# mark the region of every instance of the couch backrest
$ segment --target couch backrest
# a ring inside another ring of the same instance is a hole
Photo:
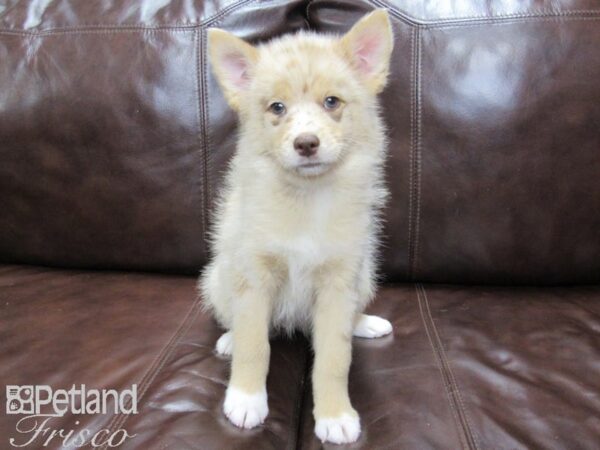
[[[57,0],[49,2],[17,1],[0,11],[0,257],[1,261],[79,267],[197,272],[207,257],[204,238],[208,223],[208,212],[224,162],[233,152],[236,119],[225,105],[206,63],[206,28],[216,26],[233,30],[245,39],[260,40],[305,27],[305,5],[297,1],[271,1],[258,4],[252,1],[165,2],[126,0],[107,2],[75,2]]]
[[[384,5],[391,10],[396,38],[391,81],[383,96],[391,138],[388,174],[393,199],[388,210],[384,259],[388,277],[436,282],[511,283],[536,284],[589,283],[600,282],[600,5],[590,0],[488,1],[346,1],[342,9],[337,2],[314,0],[307,11],[314,29],[326,31],[342,31],[373,7]]]
[[[387,209],[383,271],[389,281],[555,284],[600,282],[600,7],[590,0],[423,2],[400,1],[199,2],[186,9],[181,2],[120,1],[75,3],[57,0],[40,9],[34,1],[10,2],[0,16],[0,257],[3,261],[85,267],[196,272],[207,259],[204,240],[212,203],[235,144],[235,117],[228,108],[207,66],[205,29],[215,25],[255,41],[306,27],[329,32],[343,32],[368,10],[382,6],[390,8],[396,39],[390,83],[382,97],[391,140],[387,174],[392,196]]]

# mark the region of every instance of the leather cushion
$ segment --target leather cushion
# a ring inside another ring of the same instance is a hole
[[[123,448],[252,448],[277,449],[294,447],[297,435],[299,413],[306,370],[308,348],[303,341],[278,341],[272,345],[271,374],[268,381],[270,418],[260,430],[243,432],[228,423],[221,410],[229,369],[229,361],[214,354],[213,349],[221,331],[212,319],[201,311],[193,277],[135,274],[131,273],[68,271],[21,266],[0,266],[0,377],[4,399],[4,385],[48,385],[55,389],[66,389],[83,384],[92,389],[129,389],[135,382],[138,386],[138,415],[97,414],[93,415],[68,415],[51,419],[48,427],[67,430],[86,428],[92,431],[125,429],[133,438],[127,440]],[[15,430],[17,420],[23,416],[2,413],[0,417],[0,435],[6,444],[11,437],[23,444],[31,434],[18,435]],[[55,437],[45,448],[61,448],[60,439]],[[41,448],[41,438],[27,448]]]
[[[412,280],[433,282],[507,284],[583,284],[600,282],[600,132],[600,54],[596,49],[600,36],[600,10],[594,2],[583,0],[568,2],[541,1],[537,2],[467,1],[461,2],[343,1],[314,0],[307,11],[315,30],[342,33],[364,14],[378,6],[389,7],[396,38],[389,83],[382,97],[390,138],[387,176],[392,195],[385,217],[384,272],[388,280]]]
[[[225,102],[209,70],[206,55],[206,28],[214,26],[224,27],[253,42],[305,27],[302,2],[269,1],[258,6],[245,0],[234,2],[204,1],[184,8],[181,2],[140,2],[123,1],[113,2],[18,2],[0,13],[0,189],[0,261],[78,268],[127,269],[196,273],[207,260],[205,240],[214,197],[225,163],[233,152],[236,117],[225,106]]]
[[[395,335],[379,340],[355,339],[350,381],[350,396],[361,417],[363,432],[359,441],[353,448],[461,449],[595,449],[600,439],[600,350],[598,335],[600,328],[600,287],[544,288],[510,288],[421,285],[401,285],[382,289],[370,311],[392,320]],[[301,448],[309,449],[335,449],[334,445],[323,445],[313,436],[312,401],[307,389]]]

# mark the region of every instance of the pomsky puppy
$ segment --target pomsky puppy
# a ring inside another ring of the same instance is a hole
[[[224,403],[224,413],[236,426],[249,429],[262,423],[268,412],[266,382],[270,356],[269,333],[301,330],[311,335],[315,356],[313,374],[315,432],[322,441],[344,443],[356,441],[360,433],[359,416],[350,403],[348,388],[352,336],[375,338],[393,331],[389,321],[361,313],[374,295],[379,212],[386,197],[382,171],[386,141],[376,96],[385,87],[394,40],[387,12],[378,9],[361,19],[349,32],[341,37],[304,32],[285,36],[255,47],[220,29],[208,30],[209,59],[229,105],[238,113],[240,125],[237,149],[229,168],[216,213],[211,241],[213,257],[200,278],[199,286],[204,302],[227,332],[217,341],[216,352],[232,355],[231,373]]]

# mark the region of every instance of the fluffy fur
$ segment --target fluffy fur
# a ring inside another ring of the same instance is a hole
[[[239,114],[240,128],[237,150],[229,168],[214,222],[212,241],[213,258],[203,272],[199,285],[204,302],[227,332],[216,345],[220,354],[232,353],[231,378],[225,401],[225,413],[236,425],[249,428],[261,423],[268,409],[265,386],[269,357],[269,332],[278,330],[289,333],[299,329],[312,335],[315,358],[313,375],[315,431],[321,439],[339,443],[355,441],[360,431],[358,416],[349,401],[347,383],[353,333],[362,337],[377,337],[391,332],[391,325],[384,319],[361,314],[374,295],[377,240],[379,225],[378,214],[386,197],[382,173],[385,151],[385,136],[376,96],[385,86],[393,40],[387,13],[379,9],[362,19],[342,38],[300,32],[255,47],[219,29],[209,30],[210,61],[228,102]],[[307,133],[318,138],[319,144],[316,154],[305,156],[295,146],[296,138]],[[336,107],[331,107],[331,96],[339,100]],[[273,104],[283,104],[283,112]]]

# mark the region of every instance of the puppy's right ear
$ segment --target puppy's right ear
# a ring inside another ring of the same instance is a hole
[[[208,45],[210,60],[215,74],[222,88],[226,98],[231,107],[237,111],[240,104],[240,97],[249,89],[251,78],[252,69],[257,59],[258,53],[257,49],[251,45],[229,33],[223,30],[214,28],[208,30]]]

